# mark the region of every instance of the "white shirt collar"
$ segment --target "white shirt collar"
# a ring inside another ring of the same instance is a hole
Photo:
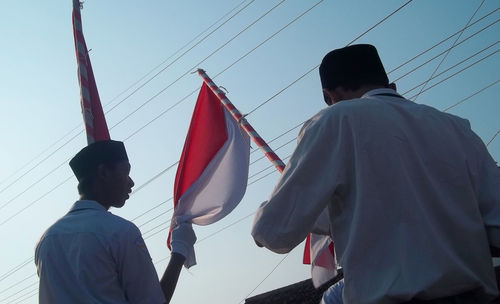
[[[77,200],[73,205],[70,210],[70,212],[79,210],[88,209],[92,209],[96,210],[105,211],[107,212],[106,208],[100,204],[96,201],[92,200]]]
[[[362,95],[361,98],[365,98],[376,95],[381,94],[393,94],[403,97],[394,90],[389,88],[379,88],[377,89],[371,90]]]

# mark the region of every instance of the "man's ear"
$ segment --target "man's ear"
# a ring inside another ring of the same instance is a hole
[[[327,89],[324,89],[323,87],[323,95],[325,103],[329,106],[333,104],[334,103],[332,98],[331,91]]]
[[[329,90],[331,89],[323,89],[323,94],[325,101],[328,105],[331,105],[343,100],[343,96],[340,94],[339,89]]]

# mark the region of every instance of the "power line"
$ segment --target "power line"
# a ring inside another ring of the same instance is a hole
[[[8,287],[1,291],[0,290],[0,294],[4,294],[3,293],[18,285],[35,276],[37,275],[35,274],[31,274],[33,275],[28,276],[12,285]]]
[[[284,256],[272,270],[267,274],[249,294],[243,299],[238,303],[243,303],[245,300],[247,298],[268,278],[281,264],[289,255],[289,253],[288,253],[284,255]]]
[[[316,6],[324,0],[321,0],[311,7],[295,18],[290,22],[270,36],[258,45],[249,51],[232,63],[227,67],[215,75],[213,78],[214,79],[219,76],[254,51],[272,38],[273,38],[279,33],[286,28],[303,16]],[[126,138],[125,141],[132,137],[155,121],[178,105],[184,101],[189,97],[200,90],[200,86],[192,91],[187,95],[176,103],[160,113],[151,120],[137,130]],[[287,88],[285,88],[274,96],[270,98],[271,100]]]
[[[460,30],[444,39],[427,49],[419,53],[410,59],[401,64],[395,68],[394,68],[388,72],[387,73],[388,75],[392,73],[411,62],[428,52],[438,46],[447,41],[453,37],[461,33],[464,30]],[[498,11],[500,8],[496,8],[496,9],[488,13],[474,22],[470,24],[465,28],[468,28],[478,23],[484,19]]]
[[[148,236],[144,237],[145,240],[150,238],[159,233],[168,229],[170,221],[166,222],[168,223],[162,223],[152,228],[143,234],[146,234],[162,226],[166,225],[166,227],[156,231]],[[240,222],[251,215],[252,214],[250,214],[225,227],[217,231],[201,240],[196,243],[198,243],[210,237],[211,237],[220,232]],[[259,178],[259,179],[247,184],[247,187],[251,185],[257,181],[262,179],[263,178]],[[268,167],[266,167],[266,170],[275,166],[271,165]],[[267,174],[263,177],[266,177],[271,174]],[[282,160],[285,160],[289,157],[286,158]],[[254,214],[255,212],[251,213]],[[275,172],[270,172],[273,173]]]
[[[63,136],[57,140],[48,147],[41,152],[36,156],[31,159],[31,160],[27,162],[20,168],[16,170],[10,175],[3,180],[0,184],[0,185],[4,183],[9,179],[17,174],[24,169],[38,158],[44,154],[54,146],[70,134],[81,126],[81,124],[80,124],[74,128]],[[0,192],[1,193],[7,188],[11,186],[11,184],[10,183],[7,187],[3,188]],[[35,168],[31,168],[28,172],[24,173],[22,177],[33,170]],[[38,164],[34,166],[36,167],[40,164]],[[17,180],[13,182],[14,184]],[[55,153],[55,150],[54,152],[51,153]]]
[[[288,23],[273,34],[259,44],[255,47],[242,56],[237,60],[227,67],[214,76],[213,79],[214,79],[218,76],[226,71],[234,65],[246,57],[255,50],[273,38],[282,31],[302,17],[324,1],[325,0],[320,0],[312,6],[293,19]]]
[[[282,1],[269,10],[256,20],[249,25],[235,36],[234,36],[228,41],[220,47],[214,52],[201,61],[202,62],[226,45],[235,38],[250,27],[257,22],[274,9],[286,0],[282,0]],[[410,0],[380,21],[376,23],[376,25],[371,27],[349,43],[350,44],[354,42],[386,20],[395,13],[411,2],[413,0]],[[129,114],[124,118],[112,127],[111,129],[115,127],[136,112],[143,106],[149,102],[154,98],[160,94],[169,87],[172,83],[163,89],[154,96],[148,100],[135,110]],[[295,83],[320,65],[318,65],[307,72],[289,85],[287,88]],[[283,92],[286,88],[276,94],[272,98],[267,100],[266,103],[268,102],[278,95]],[[303,15],[312,9],[310,8],[298,17],[304,16]],[[322,0],[312,6],[312,8],[318,5]],[[176,81],[185,76],[188,72],[186,73],[176,80]],[[24,209],[14,215],[14,216],[25,210],[26,208]],[[152,120],[156,120],[159,116],[157,116]],[[286,27],[292,23],[290,23],[284,27]],[[180,103],[180,101],[176,103],[176,105]],[[298,19],[299,18],[295,18],[294,21]],[[283,28],[278,31],[279,33]],[[166,114],[166,111],[162,112]],[[7,220],[9,220],[13,217],[11,217]],[[4,224],[0,223],[0,226]],[[150,123],[148,121],[147,125]],[[141,130],[145,127],[143,126]],[[28,206],[31,206],[34,202],[33,203]],[[169,109],[174,108],[170,107]],[[246,56],[247,54],[243,55]],[[132,134],[135,135],[136,133]]]
[[[145,187],[158,178],[165,173],[171,169],[180,162],[178,161],[177,161],[161,171],[155,175],[147,181],[140,186],[133,190],[134,195],[136,193]]]
[[[497,84],[500,80],[497,80],[489,85],[477,91],[471,95],[463,99],[451,106],[443,110],[445,112],[454,107],[464,102],[472,97]],[[234,222],[230,224],[225,226],[217,231],[198,241],[198,244],[222,231],[227,229],[232,226],[240,222],[256,213],[252,212],[244,217],[239,219]],[[23,268],[30,262],[33,260],[33,256],[26,260],[26,261],[15,267],[0,277],[0,281],[1,281]],[[166,200],[135,217],[132,221],[134,221],[148,213],[164,204],[173,199],[172,197]],[[287,130],[281,134],[267,142],[269,143],[274,141],[278,139],[292,131],[302,125],[305,122],[301,122],[301,123]],[[8,288],[0,292],[0,294],[13,287],[34,276],[34,274],[14,284]],[[248,186],[274,173],[276,173],[273,171],[259,178],[248,184]],[[489,145],[496,137],[500,133],[500,129],[492,138],[487,145]],[[159,216],[153,218],[138,226],[140,227],[146,224],[159,217]],[[288,144],[296,139],[296,137],[290,141],[278,148],[276,150]],[[155,264],[159,263],[167,259],[168,257],[155,262]],[[166,214],[174,208],[170,208],[170,209],[160,215]],[[149,236],[150,237],[162,231],[166,230],[166,228]],[[266,167],[266,170],[273,167],[271,164],[270,166]],[[256,160],[255,162],[261,159]],[[287,159],[288,157],[284,158]],[[251,178],[252,176],[248,177]]]
[[[144,79],[181,51],[205,33],[239,7],[248,0],[244,0],[234,7],[229,11],[208,27],[178,49],[172,54],[167,58],[157,65],[147,73],[124,90],[112,99],[108,104],[109,104],[115,100]],[[242,9],[233,15],[218,27],[216,30],[229,21],[255,1],[253,0]],[[194,46],[198,45],[215,31],[215,30],[204,37],[197,43]],[[153,79],[151,79],[146,82],[148,82]]]
[[[170,198],[166,200],[151,208],[132,219],[132,222],[134,222],[139,218],[156,209],[168,202],[173,200],[173,197],[170,197]],[[267,142],[270,143],[278,139],[294,130],[303,124],[303,122],[287,130],[271,140]],[[143,225],[150,222],[151,221],[148,221],[142,224]],[[170,208],[172,209],[167,210],[167,212],[172,210],[174,208]],[[274,150],[278,150],[282,147],[278,147],[278,148]],[[264,157],[260,157],[257,161],[263,158]],[[296,140],[297,137],[296,137],[291,141]],[[253,151],[258,151],[257,149]],[[172,165],[168,167],[172,167]],[[174,163],[177,164],[178,162]],[[159,176],[160,175],[156,176],[159,177]],[[151,178],[150,181],[152,181]],[[251,165],[254,163],[250,164]]]
[[[0,226],[2,226],[6,223],[10,221],[10,220],[18,215],[33,205],[40,200],[54,191],[62,185],[67,182],[73,177],[71,176],[69,176],[69,177],[65,179],[58,184],[50,190],[23,208],[6,219],[2,222],[1,221]]]
[[[480,50],[455,64],[441,72],[433,76],[433,77],[429,79],[432,80],[440,76],[449,71],[468,60],[487,50],[492,47],[499,43],[499,41],[497,41],[492,44]],[[405,95],[414,90],[418,88],[430,80],[427,80],[402,93],[402,95]],[[497,50],[488,56],[474,63],[474,64],[479,62],[493,54],[494,54],[499,51]],[[414,97],[421,93],[427,91],[425,90],[413,96]],[[460,72],[464,70],[465,69],[461,70],[460,71]]]
[[[295,137],[293,138],[280,146],[273,150],[277,151],[287,145],[291,143],[296,141],[297,139],[297,137]],[[250,165],[251,165],[265,158],[266,157],[265,155],[257,159],[250,163]],[[252,175],[251,177],[253,177]]]
[[[280,5],[287,0],[283,0],[277,4],[266,12],[253,22],[221,46],[200,62],[201,63],[207,59],[225,46],[264,17]],[[142,107],[168,88],[171,85],[181,78],[188,74],[191,69],[168,86],[163,89],[136,109],[127,115],[121,120],[109,129],[112,129],[136,112]],[[0,207],[0,210],[9,204],[14,200],[26,192],[60,167],[67,163],[68,159],[36,182],[31,185],[19,194]],[[163,111],[162,114],[166,113],[176,105],[177,105],[188,97],[185,97],[174,105],[170,107],[167,111]],[[25,210],[25,208],[18,212],[14,216]],[[138,133],[134,132],[129,138]],[[155,120],[160,117],[158,116],[153,119],[153,122]],[[5,222],[1,223],[0,222],[0,226],[4,224]],[[149,125],[152,121],[151,121],[145,125]],[[7,221],[11,219],[13,217],[9,217]],[[141,130],[146,126],[144,126],[139,129]],[[194,93],[195,91],[188,95],[188,96]],[[31,206],[32,204],[28,205]]]
[[[180,76],[143,103],[112,126],[110,129],[112,129],[120,124],[138,111],[145,106],[154,99],[164,92],[174,84],[190,73],[200,65],[212,56],[230,43],[250,28],[270,13],[279,6],[287,0],[282,0],[270,9],[265,12],[265,13],[248,25],[242,30],[237,34],[231,38],[207,56],[185,72]]]
[[[45,161],[83,132],[84,132],[81,122],[70,131],[43,151],[30,161],[17,170],[1,183],[18,173],[37,158],[42,155],[53,147],[67,136],[80,127],[81,129],[78,134],[77,134],[71,138],[46,157],[40,161],[33,167],[26,172],[0,191],[0,193],[10,187]],[[200,36],[237,8],[243,4],[246,0],[235,7],[214,23],[183,46],[170,56],[133,84],[123,91],[109,102],[107,103],[109,104],[136,84],[146,77],[156,69]],[[175,62],[203,41],[237,15],[256,0],[251,0],[246,6],[239,10],[214,30],[204,37],[188,50],[174,60]],[[146,84],[156,77],[174,62],[172,63],[140,86],[139,88],[122,100],[121,99],[119,105],[135,93]],[[118,104],[106,111],[107,114],[118,106]]]
[[[32,256],[20,264],[14,267],[1,276],[0,277],[0,282],[18,271],[28,264],[33,261],[34,257],[35,256]]]
[[[4,188],[0,191],[0,193],[1,193],[13,185],[23,177],[27,175],[27,174],[31,172],[41,164],[66,145],[74,139],[79,135],[81,134],[81,132],[77,134],[76,134],[68,140],[62,145],[57,148],[57,149],[37,163],[36,165],[31,168],[19,177]],[[29,188],[36,184],[40,181],[44,179],[53,172],[66,163],[69,159],[64,162],[51,171],[46,175],[36,182],[31,186],[27,187]],[[12,201],[20,195],[24,193],[25,191],[23,192],[6,203],[4,205],[0,206],[0,210],[2,209]]]
[[[453,48],[454,48],[463,43],[474,37],[483,31],[499,22],[500,20],[500,19],[497,19],[497,20],[491,23],[485,27],[461,41],[457,44],[451,47],[446,49],[440,53],[429,59],[423,63],[412,69],[406,73],[394,80],[392,82],[396,82],[410,74],[414,72],[423,66],[429,63]]]
[[[497,133],[498,135],[498,132]],[[495,136],[496,136],[496,135],[495,134]]]
[[[387,16],[382,19],[382,20],[378,22],[367,30],[361,34],[359,35],[348,44],[349,45],[353,43],[366,34],[372,30],[377,26],[379,25],[404,7],[412,1],[413,0],[409,0],[411,1],[408,1],[393,12]],[[311,69],[302,76],[299,77],[298,80],[302,79],[305,75],[309,73],[313,70],[319,66],[318,64],[317,66],[312,69]],[[281,90],[276,96],[282,92]],[[270,99],[266,101],[268,102],[272,99]],[[278,4],[278,5],[282,3],[283,1],[279,3]],[[33,201],[32,205],[34,203]],[[294,83],[297,81],[293,82]]]
[[[112,110],[117,106],[124,102],[127,99],[134,94],[140,89],[163,72],[169,67],[176,62],[181,58],[184,56],[195,47],[205,40],[221,27],[227,23],[229,21],[235,16],[245,9],[256,0],[252,0],[245,6],[234,14],[228,19],[204,37],[194,45],[179,56],[165,67],[158,72],[152,77],[145,82],[122,100],[106,112],[107,113]],[[281,2],[285,1],[287,0],[284,0]],[[182,78],[184,75],[180,77]],[[170,84],[171,85],[174,83]]]
[[[500,129],[499,129],[490,140],[487,144],[486,146],[488,146],[493,142],[500,132]]]
[[[457,75],[471,67],[490,57],[498,52],[500,50],[496,50],[488,55],[463,68],[455,73],[447,77],[422,91],[422,93],[427,91],[431,89],[449,79]],[[410,99],[410,100],[416,96],[415,94],[413,97],[407,98]]]
[[[420,95],[424,90],[428,83],[432,78],[438,70],[451,51],[452,49],[460,38],[469,24],[482,6],[484,4],[485,0],[483,0],[480,4],[479,6],[470,18],[467,23],[453,43],[452,46],[444,56],[429,78],[427,80],[421,88],[419,92],[416,96],[414,100],[415,101],[417,100]]]
[[[37,282],[39,281],[35,282],[22,289],[21,289],[18,291],[5,298],[1,299],[0,302],[2,302],[6,301],[16,295],[17,295],[22,292],[25,291],[25,290],[30,288],[39,283]],[[16,301],[15,299],[14,301]]]
[[[249,183],[248,182],[248,186],[249,186],[261,180],[274,173],[276,173],[276,171],[273,171],[269,173]],[[287,161],[290,156],[291,155],[287,156],[288,157],[282,159],[283,161]],[[269,166],[268,168],[270,168]]]
[[[371,27],[364,32],[359,35],[346,45],[348,46],[358,40],[369,32],[373,29],[381,24],[391,17],[406,6],[414,0],[409,0],[401,6],[399,7],[388,15],[376,23]]]
[[[30,298],[38,294],[38,287],[34,288],[36,289],[33,289],[27,293],[18,297],[19,298],[14,299],[9,302],[5,303],[6,304],[16,304],[21,303]]]
[[[404,4],[394,11],[379,21],[361,34],[359,35],[346,45],[348,46],[355,42],[362,37],[379,25],[388,19],[392,16],[411,2],[414,0],[409,0]],[[255,109],[247,114],[248,115],[265,104],[266,104],[284,91],[302,79],[313,71],[317,69],[320,65],[318,64],[307,71],[292,82],[283,89],[278,92],[273,96],[261,104]]]
[[[72,158],[68,158],[46,174],[42,177],[36,181],[19,193],[5,203],[1,206],[0,205],[0,210],[7,206],[11,203],[16,199],[28,191],[36,185],[47,178],[50,175],[58,169],[64,165],[68,163],[68,161]]]
[[[172,197],[168,199],[155,206],[148,210],[135,217],[135,218],[131,220],[133,222],[139,218],[141,217],[164,204],[173,199],[173,197]]]
[[[480,93],[493,86],[500,82],[500,79],[499,79],[477,91],[471,95],[468,96],[459,101],[452,105],[444,109],[443,112],[446,112],[455,107],[461,104]]]

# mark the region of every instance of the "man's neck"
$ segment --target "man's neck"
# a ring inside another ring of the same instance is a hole
[[[80,200],[89,200],[94,201],[98,203],[103,206],[106,210],[109,210],[110,206],[104,205],[106,204],[101,203],[102,200],[98,198],[98,196],[91,194],[81,194],[80,196]]]
[[[375,89],[388,88],[388,87],[380,85],[364,85],[357,90],[348,92],[350,98],[348,99],[353,99],[362,97],[364,94]]]

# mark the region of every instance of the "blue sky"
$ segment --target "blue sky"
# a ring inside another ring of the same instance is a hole
[[[179,159],[195,101],[201,80],[193,71],[198,67],[205,69],[215,82],[228,90],[228,98],[244,113],[248,113],[316,66],[328,51],[345,45],[407,1],[305,1],[297,0],[275,1],[256,0],[238,1],[145,1],[87,0],[82,11],[83,28],[101,98],[112,138],[125,141],[132,164],[132,174],[137,188]],[[35,266],[31,261],[11,275],[3,277],[7,272],[32,258],[35,244],[46,228],[65,213],[77,198],[76,183],[66,161],[86,144],[83,132],[71,19],[71,1],[44,1],[5,0],[0,3],[0,35],[2,42],[0,53],[0,125],[3,145],[0,156],[0,303],[37,303]],[[419,95],[417,101],[443,110],[495,82],[496,84],[448,111],[470,120],[473,130],[487,143],[499,129],[500,59],[498,55],[498,0],[444,0],[440,1],[414,1],[355,42],[375,44],[388,72],[463,28],[477,9],[473,22],[493,11],[490,15],[464,31],[458,43],[489,25],[486,29],[451,50],[436,74],[444,71],[479,51],[484,51],[430,81],[427,87],[433,87]],[[270,193],[279,176],[272,167],[258,174],[270,164],[265,158],[250,165],[251,180],[246,195],[234,212],[216,224],[194,228],[200,241],[196,246],[198,265],[182,273],[173,303],[238,303],[250,294],[254,295],[308,278],[310,268],[301,264],[303,245],[297,247],[256,290],[251,292],[271,271],[283,257],[254,246],[250,233],[253,216],[248,217]],[[248,120],[268,142],[298,125],[324,107],[318,73],[314,70],[249,115]],[[159,205],[172,196],[175,166],[134,194],[124,207],[113,212],[135,222],[143,233],[159,273],[163,273],[169,252],[165,245],[171,202]],[[441,56],[396,82],[402,94],[428,79],[441,61]],[[388,75],[393,81],[450,47],[458,36],[454,37]],[[285,159],[293,150],[298,128],[272,141],[278,155]],[[211,30],[180,49],[235,7],[231,14],[244,7],[242,11],[193,48],[186,51]],[[240,60],[243,56],[318,2],[317,6]],[[488,147],[493,159],[500,160],[500,139],[496,138]],[[134,89],[167,65],[165,70],[132,95]],[[485,59],[437,85],[432,85],[489,55]],[[230,40],[274,6],[273,10],[235,38]],[[251,162],[262,156],[260,150],[251,154]],[[158,205],[156,209],[138,218],[144,212]],[[407,97],[417,94],[418,88],[408,93]],[[142,77],[152,71],[145,79],[134,85]]]

